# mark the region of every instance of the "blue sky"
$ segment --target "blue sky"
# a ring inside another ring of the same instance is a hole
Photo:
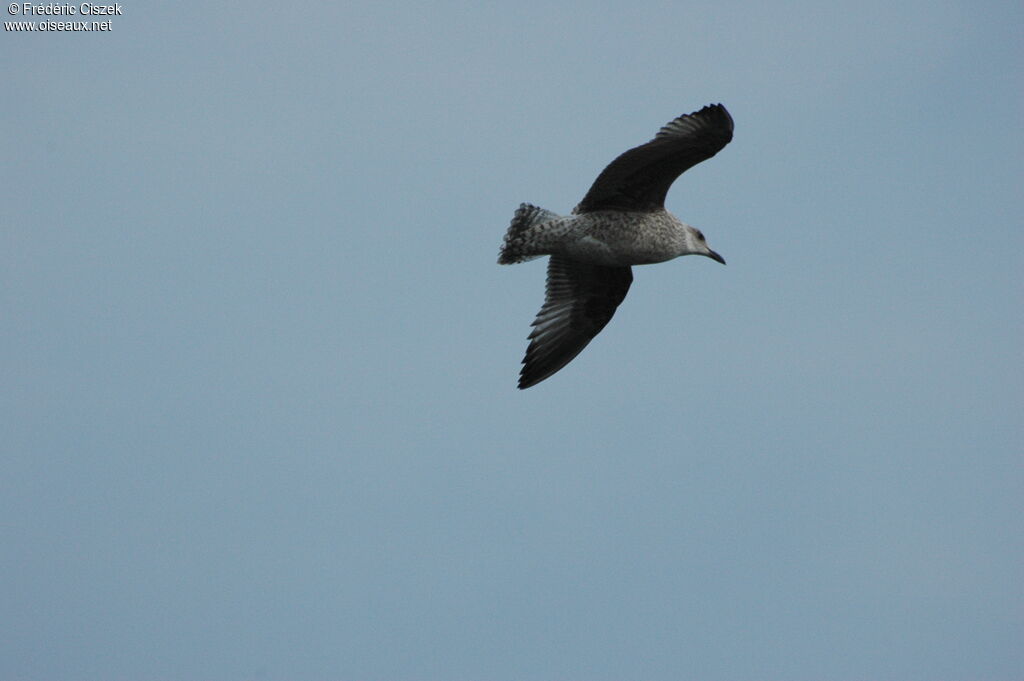
[[[0,234],[0,324],[2,423],[0,470],[0,679],[574,680],[578,679],[997,680],[1024,678],[1024,430],[1021,77],[1023,8],[1012,2],[805,3],[395,3],[216,6],[125,2],[109,33],[3,33],[6,216]],[[543,300],[543,263],[497,267],[497,245],[520,201],[568,213],[606,163],[677,115],[720,100],[737,121],[734,142],[673,186],[667,208],[703,230],[728,267],[697,257],[636,269],[633,289],[605,331],[564,371],[524,393],[514,387],[531,320]]]

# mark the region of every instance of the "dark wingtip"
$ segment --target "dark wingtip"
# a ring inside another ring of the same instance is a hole
[[[551,376],[554,372],[545,373],[541,371],[539,376],[538,371],[525,365],[526,361],[524,357],[524,365],[521,371],[517,385],[518,390],[524,390],[533,386]]]
[[[728,129],[730,136],[730,140],[734,127],[734,122],[730,114],[724,105],[719,103],[705,105],[696,115],[706,114],[718,118],[720,123],[722,123],[724,128]]]

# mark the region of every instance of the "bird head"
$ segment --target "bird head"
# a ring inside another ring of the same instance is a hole
[[[686,239],[685,237],[688,254],[694,254],[706,256],[724,265],[726,262],[724,258],[708,246],[704,235],[700,230],[688,225],[685,228]]]

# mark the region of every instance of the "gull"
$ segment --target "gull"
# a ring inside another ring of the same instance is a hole
[[[631,266],[663,262],[685,255],[703,255],[725,265],[725,259],[709,247],[701,231],[681,221],[663,207],[670,186],[681,173],[721,151],[733,137],[733,119],[720,103],[678,117],[663,126],[652,140],[618,155],[601,173],[569,217],[523,202],[516,211],[501,245],[498,264],[513,264],[548,255],[545,301],[534,321],[518,384],[519,389],[531,387],[564,368],[604,328],[625,296],[632,282]]]

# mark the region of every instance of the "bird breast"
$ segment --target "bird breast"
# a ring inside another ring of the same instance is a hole
[[[578,237],[569,244],[566,255],[581,261],[610,266],[623,266],[658,263],[680,256],[684,237],[683,223],[664,210],[655,212],[617,211],[600,211],[584,213],[576,216]]]

